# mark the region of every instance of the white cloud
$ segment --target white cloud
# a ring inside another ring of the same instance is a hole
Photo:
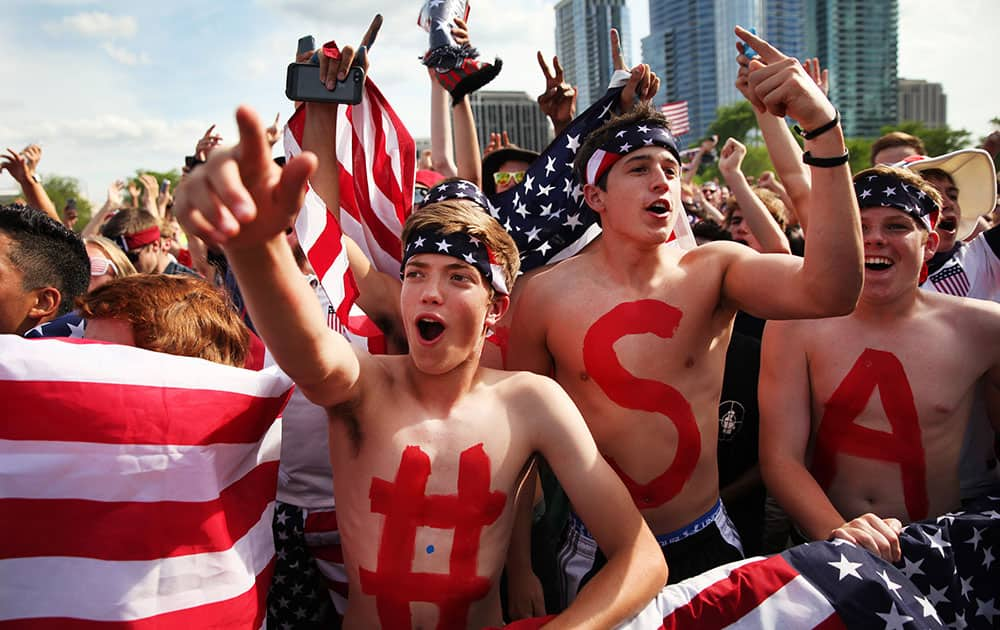
[[[45,24],[44,28],[49,32],[55,34],[70,32],[89,37],[103,38],[108,37],[118,37],[131,38],[136,35],[138,26],[135,18],[127,15],[115,16],[102,12],[84,12],[64,17],[58,22]]]
[[[123,64],[132,66],[135,65],[144,65],[150,62],[148,55],[144,53],[136,54],[124,48],[115,45],[109,42],[104,42],[101,47],[111,58]]]

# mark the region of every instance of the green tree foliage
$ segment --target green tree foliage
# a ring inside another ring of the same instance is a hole
[[[939,155],[971,146],[972,142],[972,137],[969,131],[962,129],[953,130],[947,126],[936,128],[928,128],[920,121],[905,121],[896,125],[886,126],[881,129],[882,135],[894,131],[901,131],[916,136],[924,142],[928,155],[933,156]]]
[[[87,224],[92,214],[92,207],[89,201],[81,194],[79,182],[76,178],[52,174],[41,176],[43,187],[61,216],[68,200],[75,199],[78,213],[78,220],[76,224],[76,229],[80,229]]]
[[[746,145],[746,139],[750,131],[757,128],[756,118],[751,104],[744,100],[734,104],[718,108],[715,121],[710,124],[707,131],[707,136],[717,135],[719,140],[718,147],[723,147],[727,139],[732,137]]]
[[[175,191],[181,177],[180,171],[176,168],[169,171],[161,172],[145,169],[137,169],[134,175],[130,177],[125,181],[126,187],[122,194],[123,202],[126,206],[131,204],[131,195],[128,191],[128,185],[134,185],[141,193],[143,188],[139,180],[139,176],[145,174],[152,175],[160,185],[165,180],[171,181],[170,190],[172,194]]]

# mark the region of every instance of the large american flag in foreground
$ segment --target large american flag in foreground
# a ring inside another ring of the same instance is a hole
[[[1000,539],[1000,487],[995,487],[993,494],[969,505],[967,510],[905,527],[901,539],[903,560],[894,566],[845,541],[817,542],[796,546],[776,556],[751,558],[720,567],[666,588],[647,607],[618,630],[745,629],[842,629],[912,630],[923,628],[960,628],[991,629],[1000,627],[1000,561],[994,555]],[[541,618],[519,622],[512,627],[539,628]]]
[[[326,204],[313,190],[309,190],[295,226],[297,237],[344,327],[340,332],[375,339],[379,338],[379,329],[353,304],[359,291],[350,270],[342,235],[351,237],[380,271],[394,275],[399,273],[402,250],[400,239],[403,224],[412,206],[415,170],[415,143],[403,123],[370,78],[366,81],[361,104],[340,107],[338,113],[336,158],[339,164],[340,222],[328,210]],[[284,131],[285,154],[288,158],[300,154],[307,112],[304,105],[289,119]]]
[[[4,410],[0,430],[0,628],[260,628],[274,557],[271,523],[277,482],[281,411],[292,383],[277,370],[256,372],[128,347],[76,340],[30,339],[0,334],[0,394]]]

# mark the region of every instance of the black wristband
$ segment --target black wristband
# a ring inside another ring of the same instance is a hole
[[[803,163],[811,166],[823,168],[834,168],[848,163],[849,159],[849,152],[845,150],[844,154],[840,156],[825,158],[819,157],[815,157],[808,151],[804,152],[802,156]]]
[[[840,123],[840,118],[839,111],[835,109],[835,115],[833,119],[827,123],[811,131],[806,131],[802,129],[797,125],[793,126],[796,133],[807,140],[811,140],[828,131]]]

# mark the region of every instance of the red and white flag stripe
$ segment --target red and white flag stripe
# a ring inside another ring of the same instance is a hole
[[[835,610],[825,596],[780,555],[768,558],[754,557],[725,565],[662,589],[659,595],[638,614],[620,626],[618,630],[677,630],[694,627],[705,630],[770,628],[782,626],[794,628],[822,628],[832,623],[831,628],[842,627]]]
[[[340,108],[337,125],[337,156],[340,173],[340,226],[332,225],[325,205],[317,195],[308,196],[296,228],[300,241],[332,302],[340,314],[345,301],[351,303],[356,296],[356,287],[352,289],[353,279],[346,283],[342,270],[346,269],[346,262],[331,269],[339,256],[347,257],[339,241],[339,230],[354,240],[380,271],[398,274],[402,252],[400,238],[403,223],[412,207],[415,170],[415,143],[402,122],[372,81],[367,79],[361,104]],[[300,154],[306,114],[305,107],[300,107],[285,126],[284,141],[286,157]]]
[[[264,603],[275,556],[271,529],[280,445],[280,414],[292,383],[276,369],[255,372],[118,345],[56,339],[27,340],[4,334],[0,338],[0,394],[7,402],[6,421],[0,424],[0,620],[2,627],[62,628],[127,626],[131,628],[215,627],[260,628],[264,618]]]
[[[661,106],[661,111],[667,119],[670,125],[670,129],[674,136],[679,136],[688,133],[690,130],[688,106],[688,101],[677,101],[675,102],[667,103]]]

